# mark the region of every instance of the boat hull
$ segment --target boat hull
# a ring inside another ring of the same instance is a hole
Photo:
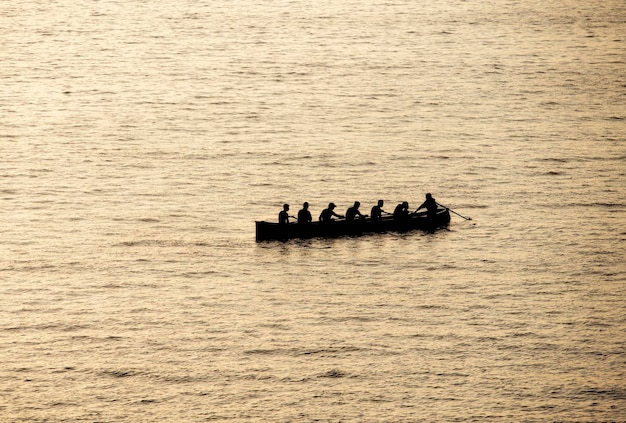
[[[309,224],[301,224],[295,223],[283,224],[261,221],[256,221],[256,241],[286,240],[297,238],[328,238],[346,236],[355,236],[373,233],[396,232],[404,232],[414,230],[434,231],[438,228],[447,227],[450,221],[450,214],[448,209],[440,209],[434,219],[429,219],[425,213],[412,214],[406,220],[399,222],[390,217],[383,217],[382,221],[374,222],[367,218],[352,221],[338,220],[326,223],[318,222],[313,222]]]

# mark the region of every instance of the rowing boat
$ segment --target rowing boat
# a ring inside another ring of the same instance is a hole
[[[373,221],[368,218],[349,221],[341,219],[328,222],[315,222],[304,224],[293,222],[285,224],[263,221],[256,221],[256,241],[285,240],[296,238],[328,238],[346,236],[355,236],[373,233],[398,232],[404,232],[415,230],[433,231],[438,228],[447,227],[450,221],[449,208],[440,208],[435,217],[429,218],[426,212],[410,214],[407,218],[400,221],[396,220],[391,216],[385,216],[379,221]]]

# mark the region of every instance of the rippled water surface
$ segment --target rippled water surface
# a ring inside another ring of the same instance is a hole
[[[313,422],[557,421],[562,422],[626,421],[626,76],[626,4],[622,1],[386,1],[217,0],[205,1],[28,0],[4,4],[0,11],[0,282],[0,420],[4,422],[270,421]],[[454,214],[449,230],[301,241],[255,243],[254,220],[274,220],[285,201],[295,214],[305,200],[315,216],[332,200],[342,212],[357,199],[367,209],[382,197],[388,212],[405,199],[417,208],[426,191],[470,221]]]

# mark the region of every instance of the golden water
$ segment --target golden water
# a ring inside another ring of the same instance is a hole
[[[623,1],[382,1],[221,0],[205,1],[23,1],[4,4],[0,11],[0,158],[0,422],[273,421],[378,422],[491,421],[625,421],[626,257],[626,81],[625,77],[626,7]],[[307,200],[315,217],[330,200],[342,211],[358,199],[367,209],[382,197],[389,212],[401,200],[418,206],[426,191],[472,221],[454,215],[449,231],[279,243],[254,243],[254,220],[274,220],[285,201],[296,211]]]

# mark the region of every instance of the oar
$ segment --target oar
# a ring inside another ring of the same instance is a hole
[[[457,215],[466,220],[473,220],[469,217],[466,217],[458,213],[450,208],[445,206],[438,203],[437,203],[438,205],[447,209],[451,212]]]

